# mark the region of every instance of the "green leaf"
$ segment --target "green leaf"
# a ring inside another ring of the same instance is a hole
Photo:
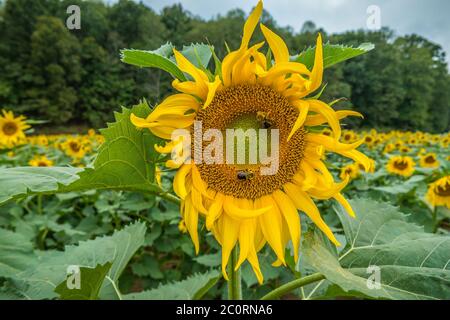
[[[158,49],[153,51],[141,50],[127,49],[121,50],[121,58],[122,62],[140,67],[153,67],[161,69],[173,75],[173,76],[181,81],[186,81],[186,77],[176,64],[176,63],[169,59],[172,53],[173,47],[171,43],[167,43]]]
[[[150,107],[144,101],[130,109],[122,108],[122,113],[115,113],[116,122],[108,124],[108,128],[101,130],[105,138],[105,142],[100,148],[93,167],[84,169],[65,167],[32,167],[0,168],[0,204],[12,199],[34,194],[45,194],[100,189],[123,190],[154,193],[159,193],[161,190],[155,182],[155,163],[160,155],[154,149],[154,144],[159,143],[160,139],[151,134],[148,130],[139,130],[130,122],[130,115],[133,113],[140,117],[146,117],[150,112]]]
[[[0,205],[9,200],[31,194],[42,193],[49,193],[58,190],[60,187],[68,185],[79,179],[78,173],[82,172],[83,169],[67,167],[17,167],[13,168],[0,168]]]
[[[450,237],[425,233],[421,227],[407,222],[407,217],[391,205],[368,199],[359,199],[350,202],[357,215],[356,219],[350,218],[342,207],[336,209],[345,231],[347,246],[341,253],[339,257],[326,248],[325,244],[316,236],[309,234],[303,248],[303,253],[307,262],[317,271],[325,275],[328,280],[337,285],[346,292],[367,297],[389,299],[450,299]],[[380,288],[368,288],[368,279],[372,272],[367,268],[371,266],[377,266],[380,271]]]
[[[109,261],[103,265],[99,264],[94,268],[80,267],[79,269],[80,285],[79,289],[75,288],[72,289],[68,287],[68,283],[66,279],[56,287],[55,290],[61,300],[97,300],[99,293],[101,287],[112,265]]]
[[[217,253],[199,256],[192,259],[198,263],[208,267],[216,267],[220,265],[221,263],[221,256],[220,252]]]
[[[4,229],[0,229],[0,277],[10,277],[34,265],[37,258],[33,251],[33,246],[30,240],[23,235]]]
[[[138,293],[124,295],[123,298],[127,300],[196,300],[200,299],[205,295],[207,291],[213,287],[221,276],[218,271],[214,270],[204,274],[196,274],[182,281],[158,286],[158,288]]]
[[[357,47],[352,47],[341,45],[323,44],[323,56],[324,68],[330,67],[336,64],[366,53],[374,49],[375,46],[371,43],[364,43]],[[315,51],[315,47],[310,47],[295,57],[294,56],[294,61],[302,63],[310,70],[312,70],[314,63]]]
[[[42,253],[38,263],[22,272],[15,274],[10,282],[15,285],[20,293],[30,299],[50,299],[56,297],[54,289],[66,279],[68,268],[70,266],[77,266],[81,267],[94,268],[99,264],[112,263],[112,265],[101,288],[99,297],[102,299],[114,299],[120,297],[120,292],[118,292],[118,280],[121,274],[136,251],[143,245],[146,228],[145,223],[137,222],[124,228],[110,236],[100,237],[94,240],[84,241],[75,246],[66,246],[64,252],[56,251],[50,251]]]
[[[418,187],[419,183],[425,180],[425,176],[421,175],[414,175],[414,176],[407,180],[402,183],[400,183],[388,186],[372,187],[373,190],[375,190],[392,194],[396,195],[399,194],[404,194],[408,193],[414,189],[414,188]]]
[[[192,63],[198,68],[205,70],[207,69],[209,62],[212,56],[212,50],[210,46],[206,44],[201,44],[195,43],[197,44],[192,44],[188,46],[183,46],[183,50],[181,52],[183,56],[184,56]]]

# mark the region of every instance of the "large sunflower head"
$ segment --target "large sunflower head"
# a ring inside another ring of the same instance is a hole
[[[420,166],[424,168],[435,168],[439,167],[440,164],[435,153],[428,153],[420,156]]]
[[[395,156],[390,158],[388,162],[386,167],[388,172],[398,175],[406,177],[408,177],[412,175],[415,169],[415,165],[414,161],[411,157],[407,156]]]
[[[426,197],[428,201],[433,207],[440,206],[444,206],[450,209],[450,176],[446,176],[430,184]]]
[[[359,140],[350,144],[342,144],[340,120],[348,116],[361,116],[358,112],[344,110],[336,111],[326,103],[310,96],[321,87],[323,71],[323,52],[321,35],[317,37],[314,65],[310,70],[303,63],[291,61],[288,49],[282,38],[262,24],[259,25],[274,58],[273,64],[260,50],[264,43],[249,45],[253,33],[261,16],[263,7],[260,1],[245,23],[240,47],[226,55],[222,61],[219,74],[213,77],[196,67],[178,51],[174,50],[175,59],[179,68],[191,78],[187,81],[174,80],[173,87],[181,93],[170,96],[157,106],[146,119],[131,115],[131,121],[136,127],[147,128],[155,135],[169,140],[176,129],[185,129],[194,137],[198,131],[215,133],[203,139],[211,142],[197,141],[186,143],[189,148],[189,154],[183,154],[181,145],[187,140],[178,138],[156,148],[159,152],[174,155],[165,165],[177,169],[173,184],[174,191],[181,199],[181,215],[198,253],[199,249],[198,225],[200,216],[204,218],[206,228],[211,231],[222,247],[222,272],[227,279],[226,269],[232,249],[238,245],[239,253],[236,269],[246,260],[251,264],[259,281],[264,281],[256,254],[267,244],[273,249],[277,257],[276,265],[285,265],[285,247],[292,240],[295,262],[298,258],[300,241],[300,217],[297,210],[303,211],[334,244],[340,245],[331,230],[324,221],[313,199],[324,200],[333,198],[344,206],[350,215],[355,215],[341,192],[348,182],[349,176],[337,183],[322,160],[326,152],[334,152],[362,164],[368,171],[371,167],[370,159],[355,149],[364,142]],[[228,134],[232,129],[257,133],[244,136],[245,153],[242,161],[231,161],[239,158],[239,150],[233,145],[237,137]],[[267,173],[268,162],[259,156],[262,149],[276,155],[278,164],[275,170]],[[330,134],[323,134],[323,127],[328,127]],[[276,146],[265,142],[269,140],[276,141]]]
[[[14,115],[12,111],[3,110],[0,116],[0,144],[10,148],[18,144],[25,139],[25,133],[24,131],[30,127],[26,122],[26,118],[23,116],[14,117]]]

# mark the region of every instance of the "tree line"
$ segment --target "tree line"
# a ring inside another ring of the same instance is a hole
[[[6,108],[33,118],[49,120],[53,124],[83,124],[100,127],[112,118],[113,112],[123,105],[132,105],[145,98],[154,105],[171,92],[171,77],[158,69],[140,69],[120,63],[120,49],[129,48],[152,50],[169,41],[179,48],[194,41],[212,44],[218,57],[224,57],[228,48],[238,48],[246,13],[239,8],[206,20],[192,14],[178,4],[166,7],[159,13],[144,4],[129,0],[121,0],[109,5],[101,1],[61,0],[0,0],[0,108]],[[441,46],[418,35],[396,36],[393,30],[386,28],[376,31],[359,30],[336,34],[329,33],[307,20],[300,30],[279,26],[271,15],[264,11],[262,21],[284,38],[293,56],[314,44],[318,32],[322,33],[325,42],[357,46],[364,42],[374,42],[376,49],[365,55],[327,69],[324,77],[327,87],[322,97],[327,102],[340,98],[346,99],[337,106],[358,110],[364,114],[366,120],[350,122],[352,128],[363,126],[384,129],[422,130],[434,132],[444,132],[450,128],[450,78],[444,52]],[[69,30],[65,23],[68,16],[66,9],[71,5],[78,5],[81,10],[81,30]],[[254,42],[263,40],[262,34],[257,30]]]

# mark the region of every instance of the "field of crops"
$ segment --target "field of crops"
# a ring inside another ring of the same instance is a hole
[[[115,124],[103,131],[104,135],[91,130],[86,134],[68,135],[33,135],[28,127],[24,130],[31,133],[3,143],[0,153],[0,248],[0,281],[2,298],[28,298],[39,299],[69,296],[70,292],[60,288],[64,281],[64,264],[85,266],[89,260],[96,267],[88,280],[98,284],[97,292],[81,292],[80,296],[98,294],[103,298],[178,298],[225,298],[225,282],[216,270],[220,265],[220,247],[209,232],[200,227],[201,247],[200,254],[196,255],[177,204],[166,193],[104,190],[103,183],[115,184],[114,177],[103,177],[99,183],[85,191],[66,191],[51,196],[56,183],[69,184],[73,177],[57,175],[45,169],[53,167],[73,167],[73,174],[91,166],[102,142],[109,147],[109,160],[127,160],[127,155],[118,153],[113,144]],[[351,222],[334,201],[318,202],[320,212],[343,246],[328,252],[321,252],[328,244],[327,240],[315,233],[307,218],[302,215],[304,238],[319,237],[322,248],[313,248],[318,243],[303,240],[299,264],[295,264],[290,252],[287,252],[287,267],[272,267],[277,256],[267,247],[258,254],[265,283],[259,286],[249,264],[242,265],[243,289],[244,295],[249,298],[260,297],[274,288],[314,269],[324,272],[338,287],[323,281],[289,293],[300,298],[317,298],[340,295],[357,284],[347,283],[332,271],[322,270],[324,265],[338,263],[335,257],[340,256],[342,268],[351,268],[352,263],[341,259],[349,253],[349,239],[359,240],[350,245],[363,248],[370,242],[373,247],[370,255],[401,256],[404,251],[415,250],[418,258],[431,246],[435,246],[432,233],[439,234],[439,243],[448,240],[450,227],[449,194],[449,134],[436,135],[420,132],[356,132],[343,130],[342,139],[350,143],[362,138],[365,142],[361,149],[374,160],[371,172],[365,173],[358,164],[330,156],[324,159],[337,179],[352,179],[344,191],[357,215],[356,222]],[[162,169],[166,158],[155,158],[155,172],[151,175],[161,190],[172,190],[173,171]],[[431,290],[418,282],[409,284],[399,280],[389,294],[400,298],[408,298]],[[22,180],[20,187],[10,182],[20,175],[22,166],[30,166],[27,180]],[[417,273],[412,280],[427,276],[420,273],[420,265],[398,261]],[[98,290],[112,264],[110,279],[113,286],[104,284],[99,294]],[[104,152],[100,152],[95,166],[108,165]],[[449,297],[444,285],[443,291],[435,290],[436,298]],[[424,237],[429,239],[418,246],[413,245],[414,241]],[[370,296],[366,289],[359,288],[360,296]],[[39,179],[47,175],[53,175],[54,181]],[[432,290],[439,287],[440,283],[430,283]],[[359,230],[352,229],[359,220]],[[406,237],[408,245],[401,241],[401,237]],[[12,117],[19,123],[24,119]],[[16,167],[15,171],[4,171]]]

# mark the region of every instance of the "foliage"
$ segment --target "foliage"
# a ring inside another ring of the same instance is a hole
[[[129,0],[120,0],[111,5],[96,1],[36,0],[31,4],[25,0],[7,0],[0,9],[0,64],[6,69],[0,76],[0,104],[20,113],[51,121],[51,126],[71,123],[101,126],[112,119],[112,112],[118,105],[132,105],[144,98],[154,105],[170,93],[171,76],[157,69],[135,68],[120,63],[119,51],[125,48],[139,48],[144,50],[124,51],[124,61],[143,66],[154,66],[154,59],[166,62],[160,67],[179,78],[184,76],[169,58],[167,51],[161,57],[153,51],[169,40],[180,51],[184,43],[208,43],[220,58],[227,53],[225,42],[231,49],[239,46],[242,26],[245,20],[245,12],[237,9],[206,21],[191,14],[179,4],[164,8],[160,14],[141,3]],[[309,47],[319,31],[330,45],[325,46],[325,65],[332,66],[327,61],[328,54],[338,57],[335,61],[342,61],[368,51],[370,46],[357,47],[364,43],[374,43],[378,50],[332,67],[325,77],[328,87],[323,99],[330,101],[340,98],[347,98],[346,109],[355,105],[365,117],[364,125],[371,127],[412,129],[442,132],[449,128],[450,79],[444,52],[440,46],[416,35],[397,37],[388,28],[374,32],[362,31],[330,34],[307,21],[299,33],[288,27],[280,27],[268,13],[264,11],[263,22],[283,37],[292,50],[291,54],[303,60],[310,68],[314,52]],[[67,18],[66,7],[74,4],[80,6],[83,16],[81,30],[69,30],[64,26]],[[353,46],[353,50],[345,50],[337,43]],[[257,42],[263,39],[259,30],[255,36]],[[350,124],[355,128],[362,123],[356,120]]]

